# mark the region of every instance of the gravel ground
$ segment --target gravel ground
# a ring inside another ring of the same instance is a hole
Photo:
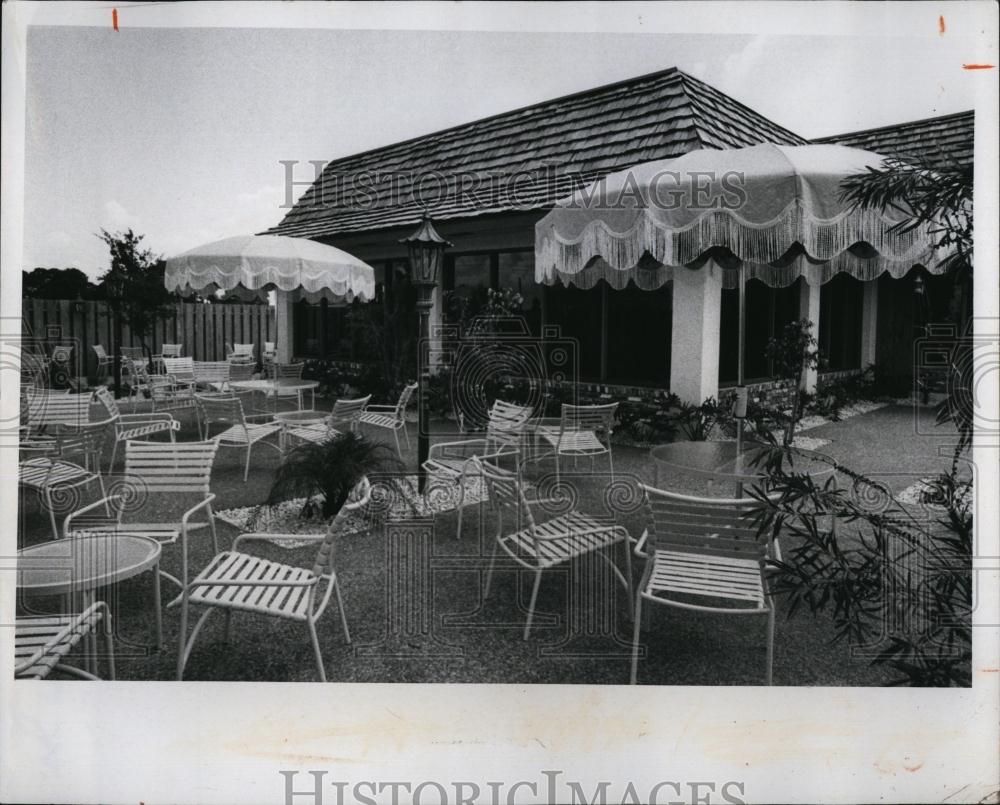
[[[586,562],[545,574],[537,603],[536,626],[527,642],[521,638],[532,577],[509,568],[498,569],[489,598],[483,601],[483,572],[491,550],[495,520],[482,506],[466,507],[463,540],[456,540],[456,512],[342,536],[337,542],[336,563],[354,643],[347,645],[332,607],[317,626],[330,681],[385,682],[547,683],[628,684],[631,626],[625,594],[600,563]],[[641,684],[761,684],[765,674],[765,618],[731,618],[654,606],[650,630],[643,635],[646,657],[639,666]],[[892,406],[812,429],[808,435],[828,440],[823,451],[856,469],[872,473],[896,493],[946,466],[936,450],[954,438],[944,428],[933,429],[933,412]],[[225,643],[221,616],[209,620],[192,653],[185,680],[311,681],[317,677],[305,626],[241,613],[233,617],[233,641]],[[801,614],[790,620],[779,602],[774,668],[775,685],[882,685],[887,673],[851,656],[850,647],[830,644],[833,629],[827,619]],[[101,593],[113,605],[120,633],[118,671],[119,679],[174,679],[180,615],[176,607],[164,611],[165,647],[158,654],[142,648],[154,638],[148,574]],[[217,510],[251,506],[264,498],[279,460],[275,450],[256,450],[247,483],[242,482],[242,452],[221,450],[211,479]],[[615,472],[653,482],[655,473],[646,449],[616,447]],[[50,539],[48,521],[30,495],[22,509],[21,545]],[[261,555],[310,566],[315,548],[288,549],[262,544]],[[191,544],[191,565],[196,573],[212,556],[211,538],[200,534]],[[580,495],[579,507],[596,513],[603,503],[599,478],[591,492]],[[163,569],[179,574],[180,546],[164,546]],[[135,516],[166,516],[186,501],[171,499]],[[643,532],[643,517],[640,510],[622,518],[634,539]],[[220,522],[220,549],[227,548],[238,530]],[[416,438],[411,425],[412,448],[403,452],[407,467],[416,468]],[[396,606],[401,590],[411,591],[401,599],[425,601],[424,607]],[[406,567],[425,567],[427,574],[414,580],[404,572]],[[699,492],[698,483],[677,478],[675,486]],[[189,414],[181,438],[197,438]],[[454,425],[441,423],[440,441],[454,433]],[[176,588],[164,582],[164,602],[175,596]],[[31,605],[42,609],[56,602],[32,598]],[[633,577],[638,580],[641,561],[633,558]],[[589,588],[606,591],[587,601]],[[616,553],[615,562],[624,567],[623,553]]]

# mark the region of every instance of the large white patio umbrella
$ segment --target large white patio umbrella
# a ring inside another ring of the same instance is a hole
[[[232,292],[245,299],[264,297],[272,290],[287,293],[295,301],[302,299],[313,303],[325,298],[331,302],[369,301],[375,298],[374,269],[359,259],[339,249],[309,239],[270,235],[241,235],[199,246],[166,261],[165,284],[168,289],[180,292],[206,294],[221,290]]]
[[[624,288],[630,280],[643,289],[654,289],[671,280],[676,267],[697,267],[712,258],[724,268],[724,287],[740,288],[738,383],[743,386],[744,280],[755,277],[772,286],[787,286],[801,276],[811,285],[825,283],[840,271],[870,281],[885,271],[898,278],[917,265],[933,273],[944,273],[944,255],[936,254],[928,225],[904,232],[894,226],[907,218],[902,210],[877,211],[854,209],[842,198],[840,183],[846,177],[883,165],[882,155],[837,145],[788,146],[763,144],[739,149],[693,151],[675,159],[645,163],[608,176],[563,200],[536,225],[535,265],[536,281],[552,284],[558,280],[587,289],[603,278],[614,288]]]

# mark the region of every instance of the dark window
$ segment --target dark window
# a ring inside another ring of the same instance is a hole
[[[782,288],[770,288],[758,280],[748,280],[745,295],[746,307],[744,363],[744,376],[746,380],[770,377],[774,371],[766,356],[766,350],[769,339],[778,334],[786,324],[796,319],[798,315],[799,283]],[[739,296],[738,289],[725,289],[721,292],[719,381],[725,383],[734,383],[737,379]]]
[[[607,329],[606,333],[607,365],[607,381],[612,383],[641,384],[664,388],[669,387],[670,355],[672,319],[672,283],[651,291],[642,290],[630,283],[624,290],[607,289]]]
[[[585,290],[571,286],[567,288],[559,284],[547,288],[547,323],[560,326],[560,337],[574,339],[578,360],[580,380],[589,381],[599,381],[601,368],[601,340],[602,282],[593,288]]]
[[[847,274],[841,273],[822,286],[820,298],[820,322],[818,340],[820,349],[827,359],[827,368],[832,371],[859,368],[860,362],[863,293],[863,283]]]
[[[509,252],[499,254],[499,269],[498,288],[516,291],[522,296],[524,314],[531,332],[536,335],[540,333],[542,310],[543,286],[535,282],[534,273],[534,256],[532,252]]]

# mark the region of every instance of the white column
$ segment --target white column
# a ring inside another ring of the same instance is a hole
[[[811,334],[818,340],[820,324],[820,311],[821,285],[817,284],[813,285],[808,284],[804,276],[800,283],[799,319],[805,318],[812,322]],[[817,368],[807,368],[803,375],[801,388],[811,394],[816,392],[818,376]]]
[[[283,364],[291,363],[293,350],[293,303],[289,293],[278,290],[276,294],[276,362]]]
[[[878,278],[863,283],[862,326],[860,368],[864,370],[876,362],[878,291]]]
[[[693,270],[682,267],[675,268],[673,282],[670,390],[685,402],[699,404],[709,397],[718,397],[718,387],[720,319],[722,292],[722,269],[711,260],[699,269]]]

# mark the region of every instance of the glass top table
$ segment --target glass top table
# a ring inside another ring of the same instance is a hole
[[[661,473],[678,473],[724,483],[734,483],[739,487],[763,481],[767,476],[760,466],[754,466],[755,459],[771,447],[760,442],[744,441],[742,453],[738,453],[736,441],[677,441],[652,448],[650,454],[656,466],[656,484],[660,485]],[[824,455],[815,451],[796,448],[794,452],[795,472],[810,474],[814,479],[835,473]]]
[[[65,595],[80,596],[84,610],[92,604],[94,591],[152,570],[158,647],[162,645],[162,618],[160,598],[159,569],[161,546],[156,540],[145,536],[110,530],[97,534],[77,534],[27,547],[18,551],[17,568],[17,585],[20,590],[38,595]]]

